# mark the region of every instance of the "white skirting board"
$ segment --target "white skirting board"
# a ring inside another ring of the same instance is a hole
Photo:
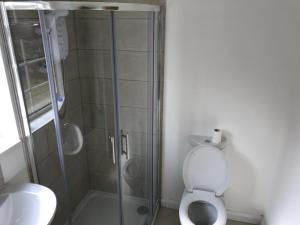
[[[227,211],[227,213],[228,219],[242,222],[254,224],[260,224],[262,220],[262,216],[260,215],[256,215],[244,213],[229,211]]]
[[[227,213],[228,219],[242,222],[254,224],[260,224],[262,220],[262,216],[243,213],[230,211],[227,211]],[[175,209],[179,210],[179,204],[181,204],[177,201],[166,199],[162,199],[161,202],[161,204],[163,207]]]

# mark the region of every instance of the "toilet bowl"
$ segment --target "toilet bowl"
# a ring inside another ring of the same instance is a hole
[[[181,202],[179,210],[179,215],[181,224],[184,225],[226,225],[227,216],[225,208],[223,203],[221,199],[216,197],[213,193],[204,191],[196,190],[191,193],[186,191],[183,193]]]
[[[228,185],[228,171],[227,164],[223,152],[215,146],[211,145],[199,145],[191,150],[186,157],[183,166],[183,179],[185,186],[185,190],[183,193],[180,204],[179,213],[180,221],[182,225],[226,225],[227,215],[223,201],[220,197],[224,192]]]

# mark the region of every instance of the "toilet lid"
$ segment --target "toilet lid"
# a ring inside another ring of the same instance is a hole
[[[185,186],[188,191],[192,191],[194,189],[209,191],[214,192],[218,195],[222,195],[227,188],[228,180],[228,171],[227,164],[222,151],[213,146],[198,146],[191,150],[185,159],[183,166],[183,178]]]

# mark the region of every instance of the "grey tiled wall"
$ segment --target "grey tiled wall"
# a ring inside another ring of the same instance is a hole
[[[80,85],[82,92],[82,100],[83,122],[85,136],[85,140],[88,158],[88,162],[90,181],[90,188],[107,192],[116,192],[117,188],[116,183],[116,172],[115,167],[112,162],[112,156],[108,136],[113,134],[112,88],[111,71],[112,66],[111,59],[111,41],[109,25],[109,14],[106,12],[81,11],[83,12],[76,11],[75,14],[75,21],[77,44],[78,50]]]
[[[40,129],[33,133],[34,149],[34,153],[36,166],[39,180],[40,184],[44,185],[48,187],[53,190],[57,198],[57,209],[53,224],[61,224],[65,221],[67,213],[66,208],[64,196],[64,191],[63,187],[62,176],[60,170],[59,160],[56,147],[56,140],[54,128],[53,124],[49,124]]]
[[[4,180],[1,166],[0,168],[0,190],[4,185]]]

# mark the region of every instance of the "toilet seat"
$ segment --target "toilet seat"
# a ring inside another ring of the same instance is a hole
[[[186,187],[181,200],[179,212],[180,221],[182,225],[195,225],[189,217],[189,207],[194,202],[200,202],[210,204],[216,211],[215,221],[212,225],[226,225],[227,215],[222,199],[217,196],[222,196],[228,185],[228,167],[223,153],[219,149],[214,146],[197,146],[188,153],[183,164],[183,180]]]
[[[221,196],[227,188],[228,184],[228,167],[225,158],[224,154],[217,148],[213,146],[197,146],[190,151],[187,155],[184,161],[183,166],[183,180],[187,191],[191,192],[194,190],[202,190],[206,191],[213,192],[218,196]]]
[[[227,214],[223,203],[221,199],[215,196],[215,194],[211,192],[198,190],[193,190],[195,191],[191,192],[184,191],[181,201],[180,207],[179,210],[179,216],[181,224],[186,225],[195,225],[190,219],[189,217],[188,210],[191,203],[196,202],[202,202],[211,204],[215,208],[217,213],[216,220],[212,225],[225,225],[226,223],[227,218]]]

